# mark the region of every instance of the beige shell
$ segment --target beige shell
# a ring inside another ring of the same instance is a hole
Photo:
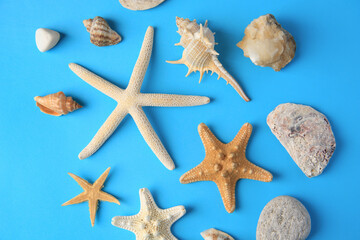
[[[177,17],[176,22],[178,28],[178,32],[181,36],[180,42],[174,45],[184,47],[182,58],[176,61],[167,61],[168,63],[177,64],[185,64],[189,69],[186,77],[192,72],[200,71],[200,83],[205,71],[208,72],[209,70],[218,74],[218,78],[224,78],[239,94],[245,101],[251,101],[245,94],[240,86],[237,82],[224,68],[217,58],[218,53],[214,49],[215,44],[214,34],[207,26],[207,20],[204,26],[197,24],[196,20],[190,21],[191,20]]]
[[[165,1],[166,0],[119,0],[120,4],[124,7],[131,10],[145,10],[153,8]]]
[[[101,17],[98,16],[93,19],[88,19],[83,21],[83,23],[87,30],[90,34],[90,42],[97,46],[106,46],[118,44],[122,39],[120,35],[110,28],[106,20]]]
[[[244,38],[236,45],[244,51],[244,56],[250,58],[253,63],[264,67],[268,66],[272,68],[276,71],[280,71],[284,67],[295,57],[296,44],[292,35],[282,27],[276,20],[274,16],[270,14],[266,14],[252,21],[246,28]]]
[[[67,114],[82,107],[81,105],[80,105],[71,98],[73,97],[66,97],[64,93],[61,90],[60,92],[52,94],[47,95],[43,97],[37,96],[33,99],[36,101],[36,106],[38,106],[42,112],[43,112],[50,115],[59,116]]]
[[[234,240],[234,238],[227,234],[223,232],[213,228],[212,228],[205,231],[201,232],[201,236],[205,239],[203,240]]]

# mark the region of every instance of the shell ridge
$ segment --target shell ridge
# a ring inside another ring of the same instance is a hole
[[[90,34],[90,42],[97,46],[106,46],[118,44],[122,39],[121,37],[116,31],[112,30],[104,18],[97,16],[93,19],[88,19],[83,21],[83,23],[87,30]]]
[[[82,106],[77,103],[70,97],[66,97],[64,93],[61,90],[60,92],[52,94],[47,95],[43,97],[38,96],[33,99],[36,101],[36,106],[38,106],[42,112],[52,115],[57,116],[65,115],[82,107]]]

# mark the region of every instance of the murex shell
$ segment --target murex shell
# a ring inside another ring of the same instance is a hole
[[[153,8],[165,1],[166,0],[119,0],[120,4],[124,7],[131,10],[145,10]]]
[[[215,44],[214,34],[207,26],[207,20],[204,25],[196,23],[196,20],[191,21],[187,19],[176,17],[176,23],[178,28],[178,32],[181,36],[180,42],[174,45],[184,47],[182,58],[176,61],[167,61],[168,63],[177,64],[185,64],[189,69],[186,77],[193,72],[200,71],[200,83],[205,71],[208,72],[209,70],[218,74],[218,78],[222,77],[234,88],[245,101],[249,101],[249,98],[245,94],[240,86],[234,78],[227,72],[219,61],[217,55],[219,55],[214,49]]]
[[[87,30],[90,34],[90,42],[97,46],[106,46],[118,44],[122,39],[120,35],[110,28],[110,27],[104,18],[98,16],[93,19],[88,19],[83,21],[83,23]]]
[[[59,116],[67,114],[82,107],[81,105],[80,105],[71,98],[73,97],[66,97],[64,93],[61,90],[60,92],[52,94],[47,95],[43,97],[37,96],[33,99],[36,101],[36,106],[38,106],[42,112],[43,112],[50,115]]]
[[[206,230],[202,232],[201,231],[201,235],[204,239],[205,240],[234,240],[234,238],[233,238],[229,235],[228,234],[213,228]]]
[[[246,28],[244,38],[236,45],[244,51],[244,56],[249,57],[253,63],[264,67],[268,66],[273,68],[275,71],[279,71],[289,63],[294,57],[296,48],[296,44],[293,36],[278,23],[273,15],[269,14],[258,17],[259,18],[252,21]]]
[[[290,103],[285,103],[278,106],[267,116],[267,123],[271,130],[288,152],[299,167],[307,177],[312,177],[320,175],[328,163],[335,149],[336,145],[335,139],[329,122],[323,114],[308,106]]]

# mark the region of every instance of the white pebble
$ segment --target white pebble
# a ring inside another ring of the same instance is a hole
[[[40,28],[36,30],[36,34],[35,35],[37,48],[38,48],[40,52],[44,52],[49,50],[55,46],[58,42],[60,38],[60,34],[57,32],[53,30],[44,28]]]

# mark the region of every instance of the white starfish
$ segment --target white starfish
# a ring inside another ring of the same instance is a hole
[[[134,232],[137,240],[176,240],[177,238],[172,235],[171,230],[171,225],[180,218],[186,213],[184,206],[178,206],[167,209],[160,209],[156,204],[149,190],[145,188],[139,190],[141,208],[138,214],[131,216],[117,216],[112,219],[112,224],[117,227],[125,229]]]
[[[175,166],[171,158],[157,135],[153,129],[141,106],[159,106],[163,107],[178,106],[193,106],[206,104],[210,101],[208,97],[165,94],[148,94],[140,93],[141,86],[149,63],[152,51],[154,30],[152,27],[148,27],[145,36],[139,56],[134,68],[127,89],[122,89],[114,85],[77,64],[70,63],[69,66],[72,71],[86,82],[92,86],[118,102],[117,106],[99,130],[91,141],[83,150],[79,155],[79,159],[84,159],[90,156],[98,150],[111,135],[125,116],[129,113],[134,120],[140,132],[147,143],[154,153],[164,165],[167,169],[174,170]]]

